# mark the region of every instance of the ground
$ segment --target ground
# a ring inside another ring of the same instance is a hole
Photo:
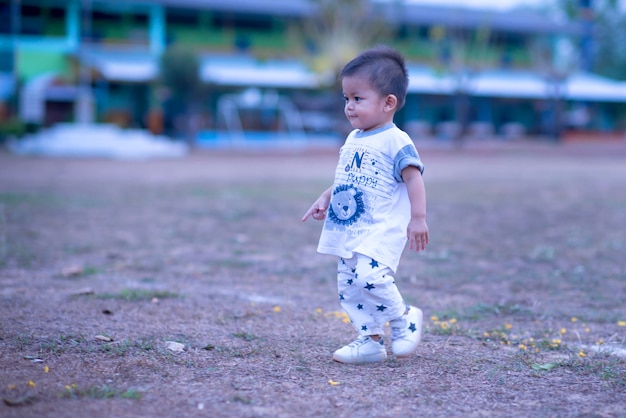
[[[148,161],[19,157],[0,152],[0,393],[0,417],[122,417],[173,416],[310,417],[479,416],[626,417],[626,145],[512,145],[458,149],[423,148],[431,244],[425,253],[404,253],[396,280],[407,302],[420,306],[425,312],[424,339],[414,357],[364,365],[346,365],[331,361],[332,352],[356,336],[340,310],[335,289],[335,259],[315,253],[321,224],[315,221],[299,222],[302,214],[332,179],[337,150],[275,152],[197,151],[184,159]],[[185,345],[179,353],[169,341]]]

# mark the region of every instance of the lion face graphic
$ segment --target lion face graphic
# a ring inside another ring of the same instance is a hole
[[[353,185],[340,185],[333,191],[333,195],[331,199],[329,210],[329,217],[334,222],[341,225],[350,225],[356,222],[364,211],[364,205],[362,196],[362,192],[358,191]]]

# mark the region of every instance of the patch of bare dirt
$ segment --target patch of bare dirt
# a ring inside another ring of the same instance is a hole
[[[0,392],[2,417],[217,416],[268,417],[313,416],[566,416],[624,417],[626,382],[626,257],[626,151],[618,145],[610,149],[548,146],[456,149],[422,148],[432,242],[424,254],[405,254],[396,279],[407,301],[424,309],[426,321],[424,341],[413,358],[366,365],[345,365],[331,361],[332,352],[356,336],[340,312],[335,289],[335,259],[314,253],[321,223],[299,221],[302,214],[332,178],[337,152],[287,153],[198,152],[182,160],[131,162],[91,160],[22,158],[0,153]]]

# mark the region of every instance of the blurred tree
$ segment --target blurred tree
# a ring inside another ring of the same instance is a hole
[[[579,60],[575,57],[569,40],[563,37],[557,40],[543,37],[535,39],[531,46],[532,59],[534,70],[543,77],[548,87],[547,98],[541,119],[541,133],[556,141],[560,141],[564,123],[563,116],[564,94],[564,84],[567,78],[578,68]]]
[[[453,122],[452,128],[439,134],[453,140],[457,146],[462,146],[468,130],[470,115],[469,99],[473,92],[473,81],[478,74],[487,69],[506,65],[505,57],[498,54],[497,44],[501,41],[491,29],[489,24],[486,22],[474,28],[469,28],[441,25],[432,27],[429,34],[430,40],[437,50],[432,63],[428,63],[442,76],[451,77],[454,82],[454,93],[452,106],[454,117],[454,121],[439,121],[444,126],[450,126],[449,122]]]
[[[330,86],[334,86],[336,82],[336,77],[346,63],[364,49],[378,43],[382,43],[388,40],[393,28],[385,21],[383,12],[378,8],[387,7],[397,7],[399,0],[384,4],[367,0],[313,0],[317,7],[317,12],[309,19],[305,21],[303,26],[304,36],[307,41],[312,69],[320,75],[321,81]]]
[[[626,80],[626,14],[620,0],[557,0],[557,6],[559,10],[567,19],[580,25],[580,34],[572,39],[575,44],[579,45],[581,65],[584,69],[615,79]]]
[[[162,56],[160,72],[161,80],[165,86],[171,89],[172,93],[188,100],[194,100],[198,94],[202,89],[202,82],[199,75],[199,64],[197,56],[193,50],[180,47],[169,47]]]
[[[160,83],[166,90],[165,114],[167,119],[166,125],[173,126],[174,135],[183,135],[186,141],[192,142],[195,138],[199,129],[200,110],[202,101],[207,96],[207,88],[200,78],[200,64],[197,54],[191,49],[178,46],[172,46],[163,53],[160,63]]]
[[[317,9],[309,18],[305,19],[297,30],[297,36],[302,38],[302,44],[306,45],[304,60],[317,76],[321,86],[327,87],[321,94],[327,97],[324,109],[333,121],[338,132],[346,134],[352,129],[343,115],[343,101],[340,94],[338,75],[345,64],[365,49],[380,43],[387,43],[392,37],[395,29],[386,17],[390,11],[401,10],[403,0],[390,0],[386,3],[369,0],[311,0]]]
[[[582,70],[591,72],[611,78],[621,80],[626,80],[626,14],[621,0],[555,0],[556,12],[578,26],[579,30],[565,39],[560,39],[555,48],[552,48],[552,56],[545,52],[548,48],[544,48],[543,58],[535,60],[550,69],[550,75],[548,79],[551,83],[552,91],[552,126],[549,133],[557,140],[563,128],[562,95],[562,83],[573,71]],[[626,114],[626,108],[621,105],[618,111],[622,115]]]

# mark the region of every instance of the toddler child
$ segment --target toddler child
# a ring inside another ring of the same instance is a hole
[[[340,304],[349,317],[359,336],[356,340],[334,352],[333,360],[345,363],[378,362],[386,360],[387,356],[383,340],[384,326],[388,321],[391,328],[391,351],[397,357],[406,357],[414,353],[421,338],[423,313],[417,307],[406,305],[395,283],[394,276],[407,239],[411,250],[419,251],[425,248],[429,240],[429,232],[426,220],[425,188],[422,177],[423,165],[411,138],[393,123],[394,114],[404,105],[408,84],[408,77],[404,59],[396,50],[383,46],[378,46],[363,52],[344,67],[340,75],[345,103],[344,113],[354,129],[349,135],[341,148],[333,185],[323,192],[303,216],[302,221],[309,219],[325,220],[318,247],[318,252],[338,256],[338,288]]]

